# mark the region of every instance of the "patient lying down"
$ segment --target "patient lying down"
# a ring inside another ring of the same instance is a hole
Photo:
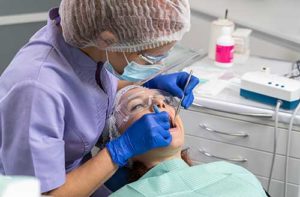
[[[166,93],[159,90],[152,90],[137,86],[129,86],[119,91],[117,95],[114,112],[112,117],[113,125],[110,132],[111,138],[116,137],[126,130],[128,127],[144,115],[150,113],[155,113],[153,108],[155,104],[160,109],[158,110],[168,112],[170,119],[172,142],[168,147],[155,149],[132,159],[130,167],[131,169],[130,175],[131,183],[126,185],[110,196],[190,196],[205,196],[252,197],[261,197],[266,195],[261,185],[254,175],[242,167],[224,161],[192,166],[187,156],[186,152],[181,150],[184,144],[184,128],[180,117],[177,117],[174,121],[176,101],[173,97]]]

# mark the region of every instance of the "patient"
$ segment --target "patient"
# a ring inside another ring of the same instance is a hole
[[[111,118],[111,125],[110,136],[112,139],[118,136],[128,128],[133,123],[144,115],[150,113],[159,113],[154,111],[154,104],[158,107],[161,112],[164,111],[170,115],[170,123],[171,127],[170,132],[172,136],[172,142],[168,147],[155,149],[132,159],[130,167],[131,169],[130,175],[131,183],[126,185],[111,195],[113,196],[229,196],[258,197],[266,195],[261,185],[254,175],[242,167],[229,163],[223,161],[199,165],[191,167],[191,163],[188,158],[185,151],[181,152],[184,144],[184,131],[183,124],[179,116],[174,121],[175,111],[175,107],[178,103],[174,98],[167,93],[157,90],[152,90],[137,86],[129,86],[119,91],[117,95],[114,112]]]

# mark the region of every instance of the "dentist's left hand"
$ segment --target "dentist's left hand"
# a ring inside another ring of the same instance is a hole
[[[128,159],[137,155],[142,154],[152,149],[161,147],[165,147],[169,145],[172,141],[172,137],[169,131],[170,127],[169,116],[165,111],[160,113],[154,113],[145,115],[140,119],[134,123],[119,137],[109,142],[106,146],[109,152],[114,163],[115,163],[119,166],[123,166],[127,163]]]

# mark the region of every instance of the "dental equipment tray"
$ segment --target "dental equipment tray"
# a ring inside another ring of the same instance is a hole
[[[296,108],[300,101],[300,81],[287,78],[276,75],[263,72],[248,72],[242,76],[241,81],[240,95],[248,99],[260,102],[267,104],[274,105],[274,107],[279,99],[283,102],[281,107],[284,109],[291,110]]]

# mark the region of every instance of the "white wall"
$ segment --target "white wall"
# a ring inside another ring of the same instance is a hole
[[[250,43],[251,54],[253,55],[266,56],[264,57],[276,58],[291,61],[295,61],[300,59],[300,45],[272,36],[268,35],[265,33],[254,30],[251,36]],[[211,21],[215,20],[215,17],[204,14],[197,11],[192,11],[192,26],[191,30],[184,38],[181,42],[183,45],[197,50],[201,49],[208,50],[208,46],[210,30],[210,25]],[[237,25],[238,28],[241,25]]]
[[[47,15],[49,9],[53,7],[57,7],[61,0],[46,0],[48,1],[40,0],[0,0],[0,41],[1,45],[0,50],[0,76],[2,71],[6,68],[17,52],[28,40],[36,31],[46,24]],[[27,13],[27,17],[23,15]],[[43,13],[41,15],[38,13]]]

